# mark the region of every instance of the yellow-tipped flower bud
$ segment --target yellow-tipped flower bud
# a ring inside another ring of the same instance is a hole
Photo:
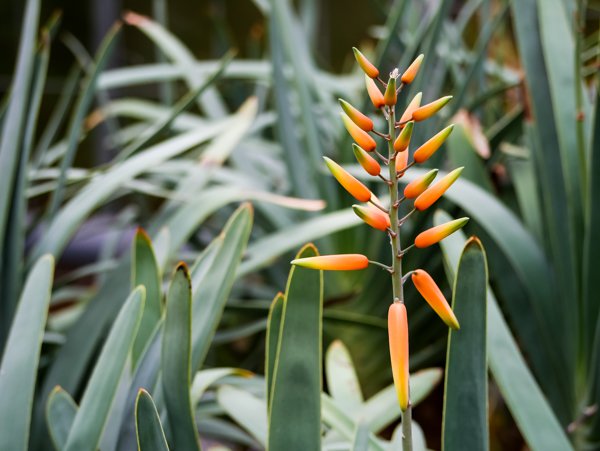
[[[394,106],[397,101],[396,82],[397,70],[394,71],[390,76],[384,95],[384,101],[386,105],[390,106]]]
[[[412,121],[406,124],[399,134],[393,145],[395,152],[403,152],[408,148],[412,134],[414,126],[414,122]]]
[[[345,170],[338,164],[332,160],[326,157],[323,157],[329,170],[339,183],[354,197],[361,202],[368,202],[371,198],[371,192],[366,186]]]
[[[354,213],[365,222],[365,223],[374,228],[382,231],[386,231],[390,226],[390,220],[388,215],[374,206],[370,205],[363,206],[357,205],[352,206]]]
[[[341,117],[343,121],[345,127],[349,133],[359,146],[368,151],[372,151],[376,149],[377,145],[374,139],[354,122],[350,118],[346,113],[340,112]]]
[[[411,277],[414,285],[421,295],[444,322],[450,327],[454,329],[459,329],[460,327],[458,321],[451,308],[440,289],[428,273],[423,270],[419,269],[414,271]]]
[[[424,248],[437,243],[461,228],[469,221],[469,218],[466,217],[457,219],[434,227],[420,233],[415,240],[415,246],[418,248]]]
[[[417,179],[411,182],[405,187],[404,192],[404,197],[408,199],[415,198],[425,191],[435,178],[438,172],[438,169],[433,169]]]
[[[409,340],[407,314],[405,305],[402,303],[394,302],[390,307],[388,311],[388,329],[389,339],[390,357],[394,383],[396,390],[399,404],[402,411],[406,410],[409,404]]]
[[[353,47],[354,56],[358,64],[368,77],[372,78],[376,78],[379,74],[379,70],[360,52],[357,48]]]
[[[421,194],[417,197],[414,203],[414,206],[417,210],[422,211],[428,208],[440,198],[446,191],[458,178],[464,168],[460,167],[449,173],[433,185],[429,187]]]
[[[420,107],[413,111],[412,115],[412,119],[418,122],[425,120],[432,116],[436,113],[448,103],[452,98],[452,96],[445,96],[430,103]]]
[[[408,162],[409,155],[409,151],[407,150],[396,155],[395,164],[395,169],[397,174],[401,172],[403,176],[404,175],[403,171],[406,169]]]
[[[378,176],[381,171],[381,167],[377,160],[372,157],[363,149],[357,145],[352,143],[354,154],[357,160],[366,172],[373,176]]]
[[[385,105],[384,97],[380,90],[372,79],[365,75],[365,82],[368,94],[374,106],[378,109]]]
[[[439,132],[418,148],[415,152],[413,158],[416,163],[421,163],[425,161],[431,157],[441,146],[445,141],[451,133],[454,127],[454,123]]]
[[[415,95],[415,96],[411,101],[402,115],[399,121],[401,125],[402,124],[406,123],[412,119],[413,112],[420,107],[420,105],[422,98],[422,93],[420,92]]]
[[[373,121],[367,116],[361,112],[356,108],[346,101],[342,99],[338,99],[341,106],[344,111],[352,121],[362,129],[367,132],[371,131],[373,128]]]
[[[409,84],[413,81],[417,74],[421,65],[424,55],[420,54],[407,69],[402,75],[401,79],[402,83]]]
[[[322,270],[358,270],[366,268],[368,266],[369,262],[366,256],[359,254],[338,254],[336,255],[328,255],[304,258],[292,260],[291,264],[311,269]]]

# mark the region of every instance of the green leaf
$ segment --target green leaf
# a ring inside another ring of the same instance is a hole
[[[230,386],[225,385],[219,388],[217,392],[217,398],[218,402],[225,410],[229,416],[233,419],[254,437],[263,447],[267,445],[268,431],[266,405],[264,401],[243,390]]]
[[[450,330],[449,334],[445,376],[444,407],[442,433],[443,450],[449,451],[469,449],[489,450],[488,420],[486,317],[487,264],[484,250],[478,238],[472,238],[466,243],[460,259],[454,285],[452,308],[460,323],[460,330]]]
[[[331,343],[326,353],[325,360],[325,372],[327,380],[327,386],[332,397],[336,402],[340,406],[346,411],[351,412],[361,408],[363,403],[363,397],[358,378],[349,352],[341,340],[336,340]]]
[[[268,413],[270,414],[273,381],[278,345],[280,339],[282,316],[285,299],[284,294],[280,292],[275,296],[269,309],[268,318],[266,338],[265,367],[265,372],[266,394]]]
[[[162,390],[164,397],[172,438],[173,449],[200,450],[199,439],[195,424],[195,420],[190,397],[191,367],[191,282],[187,268],[184,264],[180,264],[176,270],[167,295],[166,314],[162,338],[161,357]]]
[[[40,353],[50,298],[54,271],[54,259],[47,254],[39,259],[31,270],[24,286],[13,320],[0,365],[0,422],[4,431],[11,431],[0,435],[0,449],[13,450],[26,450],[28,446],[31,415]]]
[[[191,393],[191,402],[193,407],[197,405],[205,391],[212,385],[220,379],[234,375],[245,377],[248,377],[254,374],[249,371],[243,369],[233,368],[212,368],[197,372],[193,379],[190,391]]]
[[[320,449],[321,408],[320,397],[322,387],[321,374],[323,287],[322,272],[295,266],[291,269],[287,284],[283,306],[281,328],[273,375],[269,428],[268,448],[273,450],[286,449],[292,451],[297,450]],[[306,245],[295,258],[303,258],[318,255],[317,249],[312,245]]]
[[[70,395],[58,385],[49,395],[46,407],[46,420],[49,432],[54,445],[55,449],[60,450],[64,449],[70,431],[78,409],[78,407]]]
[[[359,422],[356,428],[356,430],[352,445],[352,451],[369,451],[369,429],[368,424],[363,422]]]
[[[139,451],[158,451],[162,450],[167,451],[169,450],[157,410],[152,398],[146,390],[140,388],[135,405],[136,432],[138,447]]]
[[[64,451],[93,451],[97,449],[104,426],[124,368],[135,337],[143,309],[145,291],[143,287],[137,287],[130,295],[117,317],[100,354],[81,400],[80,407],[76,415]]]

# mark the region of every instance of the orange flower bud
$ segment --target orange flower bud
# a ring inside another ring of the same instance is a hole
[[[441,291],[434,281],[428,273],[420,269],[414,271],[411,277],[414,285],[419,292],[427,302],[443,321],[450,327],[454,329],[460,329],[459,323]]]
[[[406,168],[408,163],[409,151],[407,150],[396,155],[395,163],[395,167],[396,173],[398,173],[402,172]]]
[[[344,111],[352,121],[362,129],[367,132],[371,131],[373,128],[373,123],[371,119],[349,103],[342,99],[338,99],[341,106]]]
[[[411,182],[405,187],[404,192],[404,197],[408,199],[415,198],[425,191],[427,188],[435,178],[438,172],[438,169],[433,169],[417,179]]]
[[[397,102],[396,83],[396,78],[393,76],[396,75],[397,69],[395,72],[391,74],[384,95],[384,101],[386,105],[390,106],[394,106]]]
[[[393,145],[395,152],[402,152],[407,149],[411,139],[412,133],[414,126],[414,122],[412,121],[407,123],[399,134]]]
[[[469,218],[466,217],[458,219],[434,227],[420,233],[415,240],[415,246],[418,248],[424,248],[437,243],[461,228],[469,221]]]
[[[379,74],[379,70],[360,52],[357,48],[353,47],[354,56],[357,62],[361,68],[365,73],[365,74],[371,78],[376,78]]]
[[[381,167],[377,160],[372,157],[363,149],[354,143],[352,144],[355,157],[359,163],[365,170],[369,174],[374,176],[378,176],[381,171]]]
[[[432,116],[436,113],[448,103],[452,98],[452,96],[445,96],[430,103],[420,107],[413,111],[412,115],[412,119],[416,121],[422,121]]]
[[[425,161],[431,157],[441,146],[451,133],[454,127],[454,123],[439,132],[418,148],[415,152],[413,158],[416,163],[421,163]]]
[[[373,151],[377,146],[375,140],[366,132],[362,129],[355,123],[354,123],[346,113],[340,112],[344,125],[349,133],[359,146],[368,151]]]
[[[365,75],[365,82],[368,94],[374,106],[378,109],[385,105],[384,97],[380,90],[372,79]]]
[[[422,97],[422,93],[420,92],[415,95],[415,96],[411,101],[402,115],[399,121],[402,124],[407,122],[411,120],[414,111],[420,107]]]
[[[322,270],[358,270],[366,268],[368,266],[369,262],[366,256],[359,254],[338,254],[336,255],[328,255],[304,258],[292,260],[291,264],[311,269]]]
[[[359,201],[364,202],[368,202],[371,198],[371,193],[369,189],[335,162],[327,157],[323,157],[329,170],[339,183],[354,197]]]
[[[390,226],[390,220],[388,215],[374,206],[370,205],[363,206],[357,205],[352,206],[354,213],[365,222],[365,223],[374,228],[382,231],[386,231]]]
[[[409,84],[413,81],[417,74],[421,65],[424,55],[420,54],[407,69],[402,75],[401,79],[402,83]]]
[[[460,167],[449,173],[433,185],[429,187],[421,194],[417,197],[414,203],[415,208],[420,211],[427,209],[429,207],[441,197],[445,192],[459,177],[464,167]]]
[[[388,311],[388,329],[389,339],[390,357],[394,383],[400,407],[403,412],[407,409],[409,402],[409,339],[406,306],[402,303],[394,302],[390,307]]]

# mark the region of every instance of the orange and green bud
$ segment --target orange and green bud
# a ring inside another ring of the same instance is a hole
[[[409,84],[414,80],[418,72],[422,62],[424,55],[420,54],[407,69],[402,75],[401,80],[402,83]]]
[[[412,119],[418,122],[425,120],[432,116],[436,113],[448,103],[452,98],[452,96],[445,96],[430,103],[420,107],[413,111],[412,115]]]
[[[369,262],[366,256],[359,254],[338,254],[334,255],[326,255],[292,260],[291,264],[311,269],[322,270],[358,270],[366,268],[368,266]]]
[[[358,64],[368,77],[372,78],[376,78],[379,74],[379,70],[360,52],[357,48],[353,47],[354,56]]]
[[[371,131],[373,128],[373,123],[371,119],[356,108],[346,101],[342,99],[338,99],[341,106],[344,111],[352,121],[362,129],[367,132]]]
[[[394,106],[397,102],[396,81],[397,70],[395,70],[390,76],[384,95],[384,101],[386,105],[390,106]]]
[[[450,327],[454,329],[459,329],[460,327],[458,321],[451,308],[440,289],[428,273],[423,270],[419,269],[414,271],[411,277],[414,285],[421,295],[444,322]]]
[[[352,143],[354,154],[357,160],[366,172],[373,176],[378,176],[381,171],[381,167],[378,161],[372,157],[363,149],[359,146],[353,143]]]
[[[469,221],[469,218],[466,217],[457,219],[434,227],[420,233],[415,240],[415,246],[418,248],[425,248],[437,243],[461,228]]]
[[[415,95],[415,96],[411,101],[402,115],[399,121],[402,124],[406,123],[412,119],[413,112],[420,107],[422,97],[422,93],[420,92]]]
[[[393,145],[395,152],[403,152],[408,148],[412,134],[414,126],[414,122],[410,120],[404,127],[399,134]]]
[[[409,404],[409,340],[407,314],[404,303],[394,302],[390,307],[388,311],[388,326],[389,344],[391,365],[394,383],[396,390],[399,404],[402,411],[406,410]]]
[[[365,131],[361,128],[344,112],[340,112],[344,125],[349,133],[359,146],[368,151],[372,151],[376,149],[377,145],[374,139]]]
[[[374,228],[382,231],[386,231],[390,226],[390,221],[389,216],[382,211],[376,207],[372,205],[360,206],[362,205],[353,205],[352,207],[355,214],[367,224]]]
[[[417,197],[426,190],[435,178],[438,172],[438,169],[433,169],[417,179],[411,182],[405,187],[404,192],[404,197],[408,199],[416,198]]]
[[[417,197],[414,203],[414,206],[417,210],[422,211],[428,208],[440,198],[459,177],[464,167],[460,167],[449,173],[433,185],[429,187],[421,194]]]
[[[368,94],[375,108],[379,109],[385,105],[384,97],[380,90],[372,79],[365,75],[365,82]]]
[[[408,151],[401,152],[396,155],[395,164],[396,173],[400,173],[404,171],[406,169],[408,162],[409,155],[409,151],[407,150]]]
[[[451,133],[454,127],[454,123],[439,132],[418,148],[415,152],[413,158],[416,163],[421,163],[425,161],[431,157],[441,146],[445,141]]]
[[[326,157],[323,157],[329,170],[339,183],[354,197],[361,202],[368,202],[371,198],[371,192],[366,186],[345,170],[338,164],[332,160]]]

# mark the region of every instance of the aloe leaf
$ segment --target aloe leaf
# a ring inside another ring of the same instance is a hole
[[[326,353],[325,360],[325,372],[327,380],[327,385],[330,394],[337,404],[346,410],[351,412],[361,408],[364,401],[359,382],[349,351],[340,340],[335,340],[329,347]]]
[[[268,448],[273,449],[304,450],[321,448],[321,411],[320,396],[322,387],[321,374],[323,287],[322,272],[296,266],[291,268],[285,293],[280,334],[273,375],[269,427]],[[317,249],[312,245],[307,245],[298,253],[296,258],[302,258],[318,255]],[[290,428],[289,424],[294,424],[295,428]]]
[[[169,451],[158,413],[151,396],[146,390],[140,389],[135,405],[136,431],[138,447],[139,451]]]
[[[277,355],[278,344],[280,339],[282,316],[285,299],[284,293],[278,293],[273,300],[269,309],[268,318],[266,340],[265,365],[265,373],[266,393],[268,413],[270,413],[272,394],[273,379]]]
[[[70,395],[58,385],[49,395],[46,407],[46,420],[51,438],[54,445],[55,449],[60,450],[64,449],[70,431],[77,412],[78,407]]]
[[[28,446],[32,407],[43,335],[47,316],[54,271],[54,259],[46,254],[38,260],[31,270],[25,284],[16,310],[3,353],[0,365],[0,422],[4,431],[11,431],[0,435],[0,449],[13,450],[26,450]]]
[[[191,389],[190,388],[192,406],[197,405],[205,391],[212,385],[218,381],[228,376],[236,376],[248,377],[252,375],[251,372],[243,369],[233,368],[211,368],[197,372],[193,379]]]
[[[219,388],[217,392],[217,400],[231,418],[233,419],[254,437],[263,447],[267,445],[268,432],[267,413],[266,405],[264,401],[243,390],[230,386],[225,385]]]
[[[481,242],[476,238],[471,238],[467,242],[461,255],[454,284],[452,308],[460,323],[460,330],[450,330],[446,363],[442,436],[443,450],[449,451],[468,449],[476,449],[484,451],[489,449],[488,425],[487,357],[486,329],[487,313],[486,305],[487,273],[487,262]]]
[[[367,424],[363,422],[359,422],[357,425],[354,437],[352,442],[352,446],[351,451],[369,451],[369,428]]]

